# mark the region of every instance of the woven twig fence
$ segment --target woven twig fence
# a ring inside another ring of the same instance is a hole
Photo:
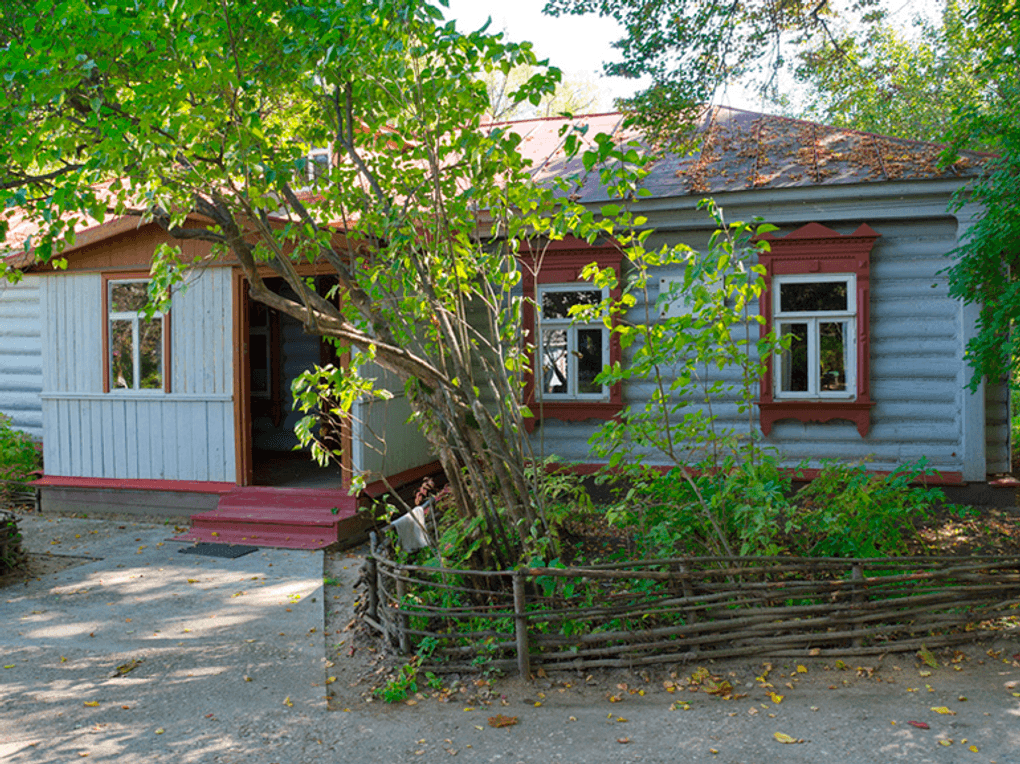
[[[29,482],[0,479],[0,509],[5,509],[28,505],[37,505],[38,499],[38,490]]]
[[[18,525],[17,516],[8,511],[0,509],[0,575],[6,574],[20,566],[24,559],[24,553],[21,547],[21,535]]]
[[[526,568],[505,572],[480,572],[397,564],[376,550],[367,560],[368,598],[364,620],[406,655],[425,645],[437,670],[463,671],[487,667],[507,670],[516,666],[525,677],[536,664],[547,670],[639,666],[748,655],[777,657],[852,656],[949,645],[973,639],[971,631],[983,622],[1020,614],[1020,557],[928,557],[855,560],[820,558],[708,557],[650,560],[577,568]]]

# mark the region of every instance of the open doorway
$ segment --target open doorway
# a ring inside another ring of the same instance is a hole
[[[248,297],[247,281],[241,278],[239,301],[240,334],[244,337],[242,359],[239,370],[241,404],[238,408],[241,452],[241,484],[290,488],[345,488],[349,483],[346,473],[347,464],[339,465],[333,462],[323,467],[315,462],[308,447],[301,448],[293,429],[303,414],[293,408],[292,383],[300,374],[316,365],[341,363],[333,345],[317,336],[305,333],[301,322]],[[321,416],[317,428],[318,436],[336,447],[347,442],[344,426]],[[296,299],[296,295],[282,278],[265,278],[266,286],[281,296]],[[336,283],[335,277],[312,276],[318,294],[326,296]]]

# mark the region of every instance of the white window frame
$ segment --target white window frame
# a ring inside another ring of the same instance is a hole
[[[107,321],[109,338],[106,358],[111,394],[126,393],[149,395],[164,395],[167,388],[167,360],[165,356],[167,324],[164,313],[158,310],[153,313],[152,320],[159,319],[162,324],[159,351],[159,360],[160,376],[162,383],[159,388],[140,388],[141,377],[140,320],[145,317],[143,311],[116,311],[112,310],[113,300],[113,291],[115,286],[136,283],[150,284],[151,279],[141,278],[126,278],[124,279],[110,279],[106,282],[107,288]],[[113,377],[113,325],[113,321],[131,321],[132,331],[132,357],[133,387],[129,388],[118,387]]]
[[[589,329],[601,330],[602,336],[602,349],[603,367],[610,362],[610,331],[602,321],[581,322],[571,318],[545,318],[543,314],[543,295],[548,292],[600,292],[603,300],[610,297],[608,287],[600,289],[589,282],[537,284],[536,325],[536,358],[535,367],[537,371],[536,389],[536,401],[560,402],[565,401],[609,401],[610,389],[608,385],[602,384],[600,393],[578,393],[578,373],[577,354],[578,331]],[[562,330],[567,334],[567,393],[545,393],[544,340],[544,332]]]
[[[782,325],[786,323],[798,323],[807,324],[808,364],[808,391],[782,391],[782,381],[784,376],[783,355],[780,351],[774,356],[773,391],[776,400],[834,399],[839,400],[852,400],[856,398],[857,350],[857,319],[856,274],[852,273],[827,274],[790,274],[773,276],[771,285],[773,306],[772,321],[778,336],[782,337]],[[847,311],[781,311],[781,285],[796,283],[817,283],[822,282],[842,282],[847,284]],[[823,391],[820,386],[820,333],[819,324],[842,320],[847,328],[844,353],[845,377],[845,391]]]
[[[324,147],[314,147],[310,149],[307,156],[306,173],[308,183],[313,184],[323,175],[328,175],[332,168],[332,145],[328,144]],[[316,157],[320,157],[325,156],[326,160],[325,164],[316,161]]]

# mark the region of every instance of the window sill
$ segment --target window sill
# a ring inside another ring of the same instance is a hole
[[[532,426],[539,421],[546,419],[555,419],[563,421],[582,421],[590,419],[611,420],[619,414],[623,407],[621,403],[602,400],[587,400],[553,401],[546,400],[529,404],[534,417],[524,420]]]
[[[769,435],[775,422],[785,419],[793,419],[803,422],[826,422],[839,419],[847,420],[855,424],[861,437],[866,437],[870,428],[870,410],[875,404],[868,400],[859,400],[853,401],[803,400],[787,400],[759,403],[761,429],[765,435]]]

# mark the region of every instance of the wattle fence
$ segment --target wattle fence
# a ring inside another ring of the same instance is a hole
[[[634,561],[577,568],[523,568],[513,571],[483,572],[399,564],[390,559],[377,544],[366,561],[368,590],[363,615],[366,622],[403,654],[423,653],[433,670],[457,672],[485,669],[517,669],[526,677],[534,668],[584,670],[599,667],[632,667],[751,655],[773,657],[856,656],[950,645],[973,639],[982,625],[1009,617],[1020,623],[1020,556],[857,559],[758,557],[691,557]]]

